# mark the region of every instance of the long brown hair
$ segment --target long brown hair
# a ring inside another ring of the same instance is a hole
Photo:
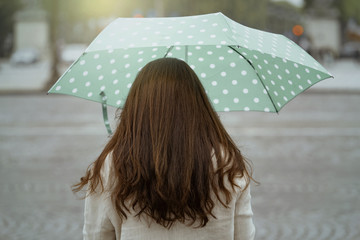
[[[111,154],[111,174],[113,181],[110,189],[112,202],[119,216],[124,219],[132,208],[136,212],[136,216],[147,215],[163,226],[169,228],[177,221],[191,225],[196,222],[199,228],[205,226],[210,217],[215,217],[212,212],[216,199],[226,207],[232,199],[232,192],[236,186],[235,177],[244,177],[248,185],[251,175],[247,169],[247,163],[224,128],[209,101],[202,85],[195,73],[185,62],[172,58],[163,58],[148,63],[138,74],[131,88],[120,117],[117,129],[98,158],[88,169],[86,174],[79,183],[73,186],[73,191],[78,192],[89,182],[89,194],[95,194],[97,186],[101,184],[101,192],[105,190],[100,172],[106,157]],[[230,189],[225,184],[226,180],[230,182]]]

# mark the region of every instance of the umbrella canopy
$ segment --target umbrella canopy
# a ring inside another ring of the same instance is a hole
[[[90,100],[107,104],[116,107],[122,107],[125,101],[131,85],[139,70],[147,63],[158,58],[169,57],[178,58],[186,61],[199,77],[216,111],[254,111],[277,112],[288,102],[300,93],[319,81],[331,77],[330,73],[324,68],[305,51],[293,42],[282,35],[261,31],[244,26],[232,20],[221,13],[183,17],[157,18],[119,18],[114,21],[101,32],[78,60],[74,62],[48,93],[58,93],[71,95]]]

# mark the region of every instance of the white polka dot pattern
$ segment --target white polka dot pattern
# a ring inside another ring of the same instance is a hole
[[[119,18],[109,25],[90,45],[86,51],[48,92],[68,94],[99,102],[103,101],[99,93],[103,91],[107,97],[107,104],[116,107],[122,107],[132,83],[138,72],[145,64],[157,58],[168,57],[179,58],[187,62],[200,78],[214,107],[218,111],[232,111],[236,110],[251,111],[277,112],[289,101],[301,92],[317,82],[332,76],[309,55],[295,44],[283,36],[248,28],[233,21],[220,13],[189,17],[169,18]]]

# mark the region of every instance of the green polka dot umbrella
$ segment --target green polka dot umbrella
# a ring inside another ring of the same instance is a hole
[[[221,13],[182,17],[156,18],[118,18],[105,28],[96,38],[78,60],[74,62],[49,91],[49,93],[58,93],[71,95],[90,100],[121,108],[124,103],[131,85],[139,70],[147,63],[158,58],[169,57],[178,58],[186,61],[197,74],[206,90],[215,110],[220,111],[254,111],[277,112],[288,102],[300,93],[321,80],[332,77],[330,73],[300,47],[284,36],[254,29],[244,26],[232,20]]]

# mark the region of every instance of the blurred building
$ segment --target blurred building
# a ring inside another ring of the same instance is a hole
[[[338,10],[333,7],[334,0],[317,0],[307,1],[306,9],[299,8],[285,1],[255,0],[225,0],[220,2],[213,0],[200,0],[196,1],[188,0],[181,1],[159,0],[148,1],[140,0],[134,0],[123,5],[122,10],[114,11],[118,15],[106,16],[89,16],[82,18],[69,20],[67,16],[68,12],[64,2],[59,14],[59,27],[58,31],[61,45],[72,43],[80,43],[87,44],[115,17],[128,17],[133,16],[137,13],[145,17],[194,15],[212,12],[221,12],[236,21],[244,25],[284,35],[301,45],[315,56],[322,55],[325,51],[335,56],[339,55],[341,44],[341,28]],[[48,17],[42,6],[43,0],[22,0],[24,8],[17,14],[14,35],[15,50],[26,48],[35,48],[41,51],[41,56],[47,56],[49,52],[49,24]],[[302,27],[301,33],[294,33],[294,26]],[[77,12],[73,9],[72,14]],[[65,1],[70,5],[70,1]]]
[[[334,7],[334,0],[312,0],[310,6],[309,4],[305,10],[303,18],[304,28],[305,29],[304,34],[308,39],[311,45],[310,52],[314,57],[318,59],[333,58],[339,56],[341,51],[342,34],[340,20],[340,14],[338,9]]]
[[[22,0],[23,8],[16,14],[14,30],[14,51],[18,51],[24,49],[34,49],[40,52],[42,57],[48,56],[49,52],[49,28],[47,20],[47,16],[46,11],[42,8],[39,0]]]

